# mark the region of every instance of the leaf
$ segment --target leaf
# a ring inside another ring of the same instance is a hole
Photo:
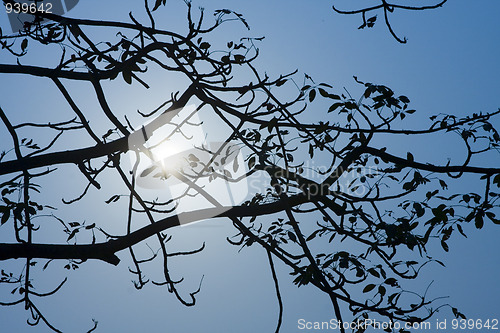
[[[495,218],[495,214],[491,212],[486,212],[486,214],[491,221],[496,224],[500,224],[500,220]]]
[[[125,81],[127,84],[131,84],[132,82],[131,75],[131,71],[124,69],[122,72],[122,76]]]
[[[245,56],[243,55],[237,54],[235,55],[234,56],[234,60],[238,63],[240,63],[244,61],[245,60]]]
[[[452,307],[452,311],[455,317],[458,318],[466,319],[466,316],[463,314],[459,312],[457,308]],[[486,327],[485,325],[484,327]]]
[[[157,164],[156,166],[155,164],[147,168],[141,172],[140,177],[146,177],[148,175],[157,168]]]
[[[371,28],[372,27],[373,27],[375,22],[377,18],[376,14],[375,16],[371,17],[367,20],[367,26]]]
[[[367,270],[369,271],[368,272],[374,276],[378,278],[380,278],[380,274],[377,272],[375,268],[371,268]]]
[[[339,103],[335,103],[330,106],[328,110],[328,113],[335,111],[337,108],[345,104],[343,103],[337,102]]]
[[[306,241],[309,241],[315,238],[316,236],[320,231],[319,229],[317,230],[315,230],[312,234],[307,237]]]
[[[314,146],[313,148],[312,144],[309,144],[309,151],[308,151],[311,158],[313,158],[314,154]]]
[[[314,98],[315,100],[316,94],[316,90],[312,89],[309,93],[309,101],[312,102],[313,102]]]
[[[327,97],[329,97],[329,93],[324,89],[323,88],[319,88],[320,95],[326,98]]]
[[[475,220],[475,225],[477,229],[481,229],[484,225],[483,215],[479,213],[477,215],[476,213]]]
[[[67,240],[68,241],[72,239],[76,234],[79,230],[80,229],[74,229],[70,234]]]
[[[236,172],[238,171],[239,167],[238,159],[236,156],[233,161],[233,172],[237,173]]]
[[[255,166],[256,158],[257,157],[253,156],[249,159],[248,164],[249,169],[251,169]]]
[[[457,224],[457,228],[460,233],[466,238],[467,238],[466,234],[465,234],[461,225],[459,224]]]
[[[449,252],[449,247],[445,241],[443,240],[441,240],[441,245],[443,249],[447,252]]]
[[[403,185],[403,189],[407,191],[411,190],[413,187],[413,183],[411,182],[405,182]]]
[[[497,187],[499,187],[500,189],[500,174],[498,174],[494,177],[493,182],[493,183],[497,185]]]
[[[404,103],[406,104],[410,103],[410,101],[407,96],[401,95],[403,96],[399,96],[399,100]]]
[[[152,10],[153,11],[157,10],[161,4],[165,5],[166,4],[166,0],[156,0],[155,4]]]
[[[89,230],[95,228],[96,224],[94,223],[90,224],[92,225],[85,226],[85,229]]]
[[[394,278],[389,278],[387,279],[386,279],[384,283],[394,287],[395,287],[399,284],[397,284],[397,280]]]
[[[375,288],[375,284],[369,284],[365,286],[363,290],[363,293],[367,293],[374,289]]]
[[[201,48],[199,49],[207,49],[211,46],[210,43],[206,42],[202,42],[199,47]]]
[[[109,203],[118,201],[120,198],[120,196],[118,195],[113,195],[112,197],[105,201],[106,204],[110,204]],[[74,227],[71,222],[70,225],[70,226]]]
[[[195,155],[191,153],[191,154],[188,155],[188,160],[195,162],[199,162],[200,161],[199,158],[195,157],[197,156]],[[225,164],[224,162],[223,164]]]
[[[287,80],[285,79],[280,79],[280,80],[276,82],[276,86],[279,87],[286,83]]]
[[[24,38],[21,44],[21,48],[23,52],[25,51],[28,45],[28,39],[25,38],[25,40]]]
[[[476,214],[475,211],[471,211],[473,212],[469,213],[467,217],[465,217],[465,221],[468,222],[472,221],[472,220]]]
[[[47,261],[44,265],[42,269],[43,270],[45,270],[52,261],[54,259],[51,259]]]
[[[425,210],[420,203],[415,202],[413,205],[413,209],[414,208],[417,215],[417,217],[421,217],[425,214]]]
[[[410,162],[414,162],[414,158],[412,154],[409,152],[407,154],[407,160]]]
[[[10,216],[10,209],[9,209],[5,211],[2,216],[1,221],[1,225],[5,224],[8,220]]]

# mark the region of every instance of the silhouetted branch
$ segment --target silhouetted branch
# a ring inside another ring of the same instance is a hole
[[[393,13],[395,8],[405,10],[417,11],[421,11],[439,8],[445,4],[448,0],[444,0],[434,5],[420,6],[411,6],[401,5],[390,3],[385,0],[381,0],[380,5],[372,6],[354,10],[339,10],[335,5],[331,6],[336,13],[345,15],[362,14],[363,24],[358,28],[361,29],[367,27],[373,27],[376,17],[377,16],[370,18],[367,23],[365,16],[367,13],[381,9],[383,9],[385,23],[389,30],[392,36],[400,43],[405,44],[407,41],[406,37],[402,39],[398,37],[389,21],[389,13]]]

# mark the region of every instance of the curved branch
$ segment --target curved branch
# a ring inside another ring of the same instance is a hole
[[[118,264],[120,260],[115,253],[119,251],[123,250],[167,229],[180,225],[180,219],[184,224],[219,217],[246,217],[272,214],[284,210],[287,205],[285,201],[277,201],[272,203],[256,206],[219,207],[203,209],[182,213],[168,217],[146,226],[122,237],[102,243],[90,244],[16,244],[6,243],[0,244],[0,260],[23,258],[69,259],[79,259],[83,260],[92,259],[96,259],[104,261],[114,265]],[[290,205],[294,206],[310,201],[305,195],[297,195],[287,200]]]

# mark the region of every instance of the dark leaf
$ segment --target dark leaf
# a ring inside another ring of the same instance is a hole
[[[79,230],[80,229],[74,229],[70,234],[68,237],[67,241],[71,240],[76,234]]]
[[[286,80],[284,79],[282,79],[276,82],[276,86],[279,87],[286,83]]]
[[[329,107],[328,112],[332,112],[336,110],[339,107],[345,104],[343,103],[337,102],[339,103],[335,103],[333,104]]]
[[[411,102],[410,101],[407,96],[401,95],[403,96],[399,96],[399,100],[402,102],[407,104]]]
[[[373,25],[377,18],[376,14],[375,16],[369,18],[367,21],[369,27],[373,26]],[[372,24],[371,26],[369,25]]]
[[[248,164],[249,169],[252,169],[255,165],[256,160],[255,156],[253,156],[249,159]]]
[[[422,206],[421,204],[416,202],[416,203],[413,204],[413,208],[414,208],[417,215],[417,217],[421,217],[425,214],[425,210]]]
[[[199,47],[201,48],[199,49],[207,49],[211,46],[210,43],[206,42],[202,42]]]
[[[500,189],[500,174],[498,174],[494,177],[493,182],[493,183],[497,185],[497,187],[499,187]]]
[[[394,287],[398,285],[397,282],[398,281],[394,278],[387,278],[384,283]]]
[[[316,95],[316,91],[317,90],[313,89],[311,91],[310,89],[309,96],[309,101],[312,102],[313,102],[314,98],[315,100]]]
[[[157,10],[161,4],[165,5],[166,4],[166,0],[156,0],[155,4],[152,10],[153,11]]]
[[[371,268],[367,270],[369,271],[368,272],[372,275],[378,278],[380,278],[380,274],[377,272],[375,268]]]
[[[326,97],[330,97],[329,96],[328,92],[324,89],[323,88],[319,88],[320,95],[326,98]]]
[[[481,229],[484,225],[483,215],[479,213],[477,213],[475,217],[475,225],[477,229]]]
[[[375,284],[369,284],[365,286],[363,290],[363,293],[365,293],[369,292],[375,288]]]
[[[24,38],[21,44],[21,48],[23,52],[25,51],[28,45],[28,39],[25,38],[25,40]]]
[[[113,196],[104,202],[107,204],[109,204],[109,203],[118,201],[120,197],[119,195],[113,195]],[[70,225],[72,224],[71,222]]]
[[[412,154],[409,152],[407,154],[407,160],[410,162],[414,162],[414,158]]]
[[[10,209],[6,210],[3,214],[1,219],[1,223],[2,225],[6,223],[8,220],[10,216]]]
[[[127,69],[124,69],[122,72],[122,73],[123,78],[127,84],[131,84],[132,82],[131,71]]]

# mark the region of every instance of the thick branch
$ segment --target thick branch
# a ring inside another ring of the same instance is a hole
[[[141,242],[150,237],[167,229],[180,225],[180,219],[183,224],[205,220],[218,217],[246,217],[272,214],[284,210],[287,204],[281,200],[272,203],[256,206],[216,207],[181,213],[177,215],[171,216],[146,226],[118,239],[96,244],[12,244],[8,243],[0,244],[0,260],[23,258],[69,259],[79,259],[83,260],[92,259],[98,259],[116,265],[120,262],[115,253],[130,247]],[[309,201],[305,195],[297,195],[288,199],[288,205],[295,206]]]
[[[500,168],[493,168],[470,166],[466,165],[460,166],[440,166],[412,161],[392,155],[381,150],[375,148],[369,147],[363,147],[362,150],[364,153],[368,153],[379,157],[384,160],[403,166],[407,167],[411,167],[416,169],[439,173],[449,173],[454,172],[471,173],[484,174],[491,175],[500,173]]]
[[[91,147],[84,148],[51,153],[20,159],[8,161],[0,163],[0,175],[8,174],[40,167],[52,166],[58,164],[62,164],[73,163],[78,164],[87,160],[106,156],[115,153],[125,152],[129,149],[128,144],[129,136],[121,138],[105,144],[101,144]],[[165,113],[180,109],[186,105],[193,94],[194,86],[190,86],[183,94],[178,101],[174,102]],[[147,129],[151,133],[158,127],[164,124],[153,121]],[[172,118],[171,116],[164,117],[160,120],[165,121]]]
[[[124,152],[128,151],[128,144],[127,137],[125,137],[108,143],[91,147],[57,152],[15,160],[7,161],[0,164],[0,175],[8,174],[20,171],[24,169],[30,170],[34,168],[52,166],[58,164],[74,163],[77,164],[90,159],[106,156],[113,153]]]
[[[42,67],[26,65],[0,64],[0,73],[24,74],[41,77],[56,78],[61,78],[75,80],[91,81],[91,80],[96,78],[101,80],[106,79],[113,77],[115,70],[102,71],[98,73],[83,72],[79,72],[59,69],[54,69]]]

